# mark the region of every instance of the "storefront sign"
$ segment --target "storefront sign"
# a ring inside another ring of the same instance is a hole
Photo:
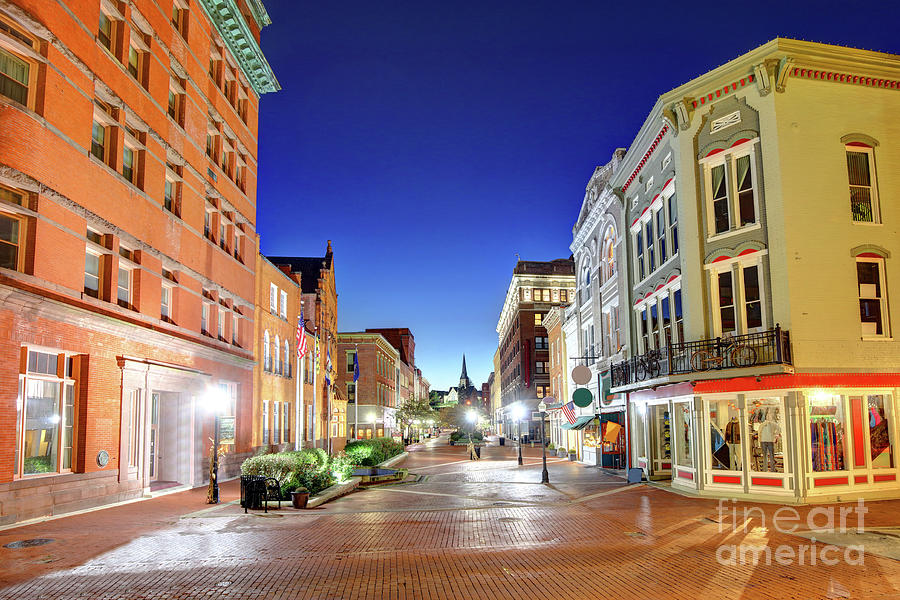
[[[580,388],[575,390],[572,397],[575,405],[582,408],[589,406],[593,400],[593,396],[588,388]]]
[[[218,418],[219,434],[219,444],[227,444],[231,445],[235,443],[235,416],[222,416]]]

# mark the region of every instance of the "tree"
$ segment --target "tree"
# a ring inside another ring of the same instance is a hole
[[[418,420],[420,425],[430,420],[437,422],[438,418],[437,412],[430,406],[428,399],[416,397],[408,400],[401,405],[397,410],[397,418],[403,425],[407,427],[407,437],[409,437],[409,431]]]

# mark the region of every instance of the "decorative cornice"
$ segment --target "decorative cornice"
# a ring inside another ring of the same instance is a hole
[[[838,72],[797,67],[794,67],[791,72],[791,76],[807,79],[813,79],[871,87],[897,90],[900,89],[900,80],[869,77]]]
[[[281,87],[242,14],[239,10],[235,0],[199,0],[201,4],[227,47],[238,62],[241,69],[255,91],[259,95],[280,90]]]
[[[260,29],[261,29],[271,24],[271,20],[261,0],[246,0],[247,5],[254,19],[257,23]]]
[[[625,192],[649,159],[664,136],[669,130],[669,125],[667,124],[662,127],[659,133],[654,139],[650,146],[641,159],[625,183],[622,187],[622,192]]]
[[[716,99],[735,91],[739,88],[751,83],[755,80],[755,75],[751,74],[746,77],[733,82],[721,88],[718,88],[700,97],[698,101],[697,99],[691,101],[692,108],[696,109],[699,105],[704,105],[708,102],[712,102]]]

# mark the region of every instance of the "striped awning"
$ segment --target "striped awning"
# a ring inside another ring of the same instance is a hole
[[[570,424],[566,422],[561,425],[562,429],[573,430],[578,430],[582,429],[596,417],[593,415],[577,417],[575,423]]]

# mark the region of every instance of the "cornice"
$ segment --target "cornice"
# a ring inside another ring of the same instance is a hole
[[[248,25],[238,8],[235,0],[199,0],[202,6],[226,45],[239,64],[240,68],[255,91],[259,95],[280,90],[281,87]]]
[[[261,0],[246,0],[248,8],[249,8],[253,17],[260,29],[261,29],[271,24],[271,20]]]

